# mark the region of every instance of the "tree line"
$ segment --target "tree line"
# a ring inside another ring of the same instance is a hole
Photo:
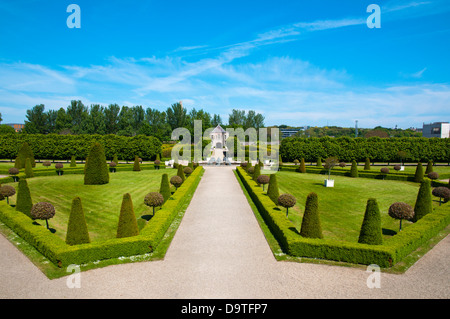
[[[174,103],[164,111],[153,108],[145,108],[140,105],[130,107],[126,106],[121,107],[117,104],[111,104],[105,107],[98,104],[94,104],[87,107],[79,100],[73,100],[66,109],[50,110],[46,111],[42,103],[26,111],[26,119],[23,132],[29,134],[49,134],[53,133],[66,135],[95,134],[104,135],[111,134],[123,136],[130,136],[143,135],[156,137],[163,141],[171,140],[171,133],[175,128],[184,127],[194,133],[194,120],[202,120],[203,132],[208,128],[222,125],[226,130],[226,127],[253,127],[257,128],[264,127],[264,117],[252,110],[248,111],[233,109],[229,115],[229,121],[226,125],[219,114],[212,114],[202,109],[193,109],[189,111],[180,103]]]

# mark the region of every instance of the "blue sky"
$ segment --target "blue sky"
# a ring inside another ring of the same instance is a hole
[[[226,123],[231,109],[255,110],[265,115],[265,125],[321,126],[330,125],[352,127],[357,119],[359,127],[421,127],[423,122],[450,121],[450,0],[344,1],[194,1],[117,1],[64,1],[0,0],[0,110],[4,123],[25,121],[26,110],[37,104],[45,104],[47,110],[68,106],[73,99],[82,100],[85,105],[98,104],[140,105],[164,110],[180,99],[188,109],[199,108],[221,115]],[[81,7],[81,29],[69,29],[66,24],[67,16],[66,8],[71,2]],[[381,6],[381,29],[367,28],[367,6],[372,3]]]

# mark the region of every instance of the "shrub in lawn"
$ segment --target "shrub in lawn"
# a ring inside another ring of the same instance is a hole
[[[71,212],[70,212],[68,224],[66,236],[66,243],[69,245],[75,245],[89,243],[90,241],[89,235],[84,213],[82,206],[81,200],[79,197],[75,197],[72,201]]]
[[[439,197],[439,204],[440,206],[443,198],[445,203],[446,202],[449,200],[450,196],[450,189],[444,186],[440,187],[438,187],[433,189],[432,191],[432,195]]]
[[[341,168],[345,168],[346,167],[346,163],[344,162],[340,162],[339,165]]]
[[[140,158],[137,156],[135,156],[134,164],[133,169],[133,171],[141,171],[140,164]]]
[[[278,197],[278,205],[279,205],[287,209],[286,212],[286,216],[288,216],[288,210],[289,208],[294,206],[296,202],[296,198],[293,195],[289,194],[283,194]]]
[[[298,165],[299,164],[299,160],[297,159],[296,159],[293,161],[294,165]]]
[[[382,236],[381,217],[378,205],[376,199],[370,198],[367,202],[364,217],[359,236],[358,243],[373,245],[382,245]]]
[[[177,175],[174,176],[170,178],[170,183],[176,187],[176,189],[182,185],[183,181],[181,177]]]
[[[55,209],[53,205],[47,202],[39,202],[32,206],[31,213],[31,215],[32,219],[36,219],[45,220],[47,229],[49,229],[48,220],[49,219],[54,217],[55,213]]]
[[[110,172],[115,173],[116,171],[116,169],[117,163],[113,161],[109,164],[110,170],[109,168]]]
[[[358,176],[358,171],[357,164],[355,160],[352,160],[352,164],[350,172],[350,176],[354,178],[357,178]]]
[[[159,207],[163,205],[164,203],[164,197],[158,192],[149,192],[145,197],[144,201],[145,205],[146,205],[153,208],[153,216],[155,213],[155,207]]]
[[[423,181],[424,175],[422,164],[420,161],[416,167],[416,169],[414,179],[415,182],[419,183]]]
[[[306,169],[305,162],[304,158],[301,158],[300,165],[298,169],[296,170],[301,173],[306,173]]]
[[[113,162],[117,164],[119,163],[118,155],[116,154],[114,154],[112,161]]]
[[[18,176],[15,175],[19,174],[19,169],[15,168],[17,167],[12,167],[8,169],[8,173],[11,175],[15,183],[16,182],[18,181]]]
[[[159,170],[160,166],[160,160],[155,160],[154,162],[154,166],[156,170]]]
[[[257,181],[257,179],[261,174],[261,169],[260,167],[262,166],[258,165],[255,165],[253,175],[253,177],[252,177],[254,181]]]
[[[404,219],[409,220],[413,219],[414,215],[415,215],[414,212],[413,208],[409,205],[403,202],[397,202],[392,204],[389,208],[388,213],[392,218],[400,220],[400,224],[399,231],[403,230],[402,229],[402,220]]]
[[[263,186],[263,190],[264,192],[264,188],[266,184],[268,184],[270,179],[269,176],[265,175],[262,175],[258,176],[257,180],[258,184],[262,185]]]
[[[183,170],[184,174],[188,177],[190,176],[190,173],[191,175],[193,171],[191,167],[187,166],[188,167],[184,167]]]
[[[22,165],[19,157],[16,157],[15,159],[14,166],[15,168],[20,169],[22,168]]]
[[[123,197],[119,218],[116,238],[121,238],[135,236],[139,234],[139,230],[135,214],[131,197],[130,193],[123,194]]]
[[[365,160],[364,170],[370,170],[371,165],[370,164],[370,160],[371,159],[367,158]]]
[[[72,155],[71,158],[70,167],[75,167],[77,166],[76,161],[76,159],[74,155]]]
[[[86,162],[85,168],[84,185],[100,185],[109,183],[109,173],[107,165],[106,160],[105,154],[103,146],[99,143],[94,143],[90,150],[89,155]]]
[[[9,204],[9,197],[14,196],[16,192],[15,188],[9,185],[5,185],[0,188],[0,192],[3,197],[7,199],[7,203]]]
[[[331,170],[332,170],[334,166],[338,163],[338,158],[336,157],[328,157],[325,161],[325,163],[324,167],[328,170],[328,179],[330,179]]]
[[[32,159],[28,158],[25,161],[25,174],[26,178],[30,178],[34,177],[34,175],[31,160]]]
[[[435,180],[439,178],[439,174],[436,172],[429,172],[427,175],[427,177],[431,179],[431,180]]]
[[[323,166],[322,165],[322,161],[320,157],[317,159],[316,167],[317,165],[318,168],[322,168]]]
[[[271,174],[270,176],[268,189],[267,194],[270,199],[277,205],[278,205],[279,190],[277,182],[277,179],[276,174]]]
[[[162,175],[161,180],[160,190],[159,191],[160,193],[163,197],[165,202],[169,199],[171,195],[170,186],[168,175],[166,173]]]
[[[414,208],[414,216],[412,220],[414,222],[416,222],[426,215],[432,212],[432,201],[431,186],[431,182],[428,178],[424,178],[420,186]]]
[[[388,167],[384,167],[380,169],[381,174],[382,172],[383,180],[384,180],[386,175],[389,173],[389,169]]]
[[[49,161],[44,161],[43,164],[43,166],[47,167],[47,168],[51,166],[51,162]]]
[[[425,169],[425,174],[427,175],[432,172],[433,172],[433,163],[430,159],[427,164],[426,171]]]
[[[177,171],[177,176],[179,176],[182,180],[184,182],[186,178],[184,173],[184,169],[183,165],[179,164]]]
[[[247,173],[252,176],[253,176],[255,168],[256,167],[251,166],[249,167],[247,167]]]
[[[323,238],[320,220],[319,216],[318,201],[318,197],[316,193],[312,192],[307,197],[305,206],[305,210],[302,221],[300,233],[301,237],[314,238]]]
[[[26,160],[28,158],[29,158],[31,162],[31,166],[34,167],[36,166],[34,155],[32,150],[31,149],[31,148],[27,142],[24,142],[18,153],[17,157],[19,161],[20,165],[19,169],[25,168]]]
[[[26,179],[20,179],[18,184],[16,200],[16,208],[15,206],[16,211],[22,212],[23,213],[31,218],[31,209],[33,205],[32,202],[31,194],[29,189],[28,184]]]
[[[56,163],[55,166],[56,171],[59,176],[63,174],[63,169],[64,165],[61,163]]]

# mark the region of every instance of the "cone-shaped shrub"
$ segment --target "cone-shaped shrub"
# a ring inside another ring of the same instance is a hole
[[[74,155],[72,155],[71,158],[70,167],[75,167],[77,166],[76,161],[76,159]]]
[[[433,172],[433,163],[430,159],[430,161],[428,161],[425,173],[425,175],[427,175],[432,172]]]
[[[25,161],[25,172],[26,178],[30,178],[34,177],[33,169],[32,168],[32,164],[30,158],[27,158]]]
[[[271,174],[270,176],[268,190],[267,189],[267,194],[272,201],[277,205],[278,205],[278,197],[280,196],[278,187],[276,174]]]
[[[32,167],[35,167],[36,165],[34,155],[32,150],[31,149],[31,148],[27,142],[25,142],[22,146],[18,153],[17,157],[18,157],[20,164],[19,170],[20,169],[25,168],[26,159],[29,158],[31,162]]]
[[[358,242],[360,243],[372,245],[382,245],[382,235],[381,218],[379,208],[376,199],[370,198],[367,202],[365,213],[363,221],[361,228]]]
[[[246,167],[246,171],[249,172],[249,168],[253,167],[251,161],[248,161],[248,163]]]
[[[139,234],[139,230],[135,214],[131,197],[130,193],[126,193],[123,197],[120,213],[116,237],[119,238],[135,236]]]
[[[118,156],[116,153],[113,158],[112,162],[115,162],[117,165],[119,163]]]
[[[184,182],[186,178],[184,173],[184,169],[183,165],[179,164],[178,167],[177,172],[177,176],[179,176],[182,180]]]
[[[19,211],[23,213],[31,218],[31,209],[33,205],[31,196],[27,181],[26,179],[20,179],[18,183],[16,202],[16,208],[15,206],[16,211]]]
[[[302,221],[300,233],[301,236],[309,238],[323,238],[320,220],[319,216],[318,201],[318,197],[316,193],[312,192],[307,197],[305,206],[305,210]]]
[[[71,211],[69,217],[67,232],[66,237],[66,243],[69,245],[75,245],[89,243],[90,241],[88,230],[82,206],[81,200],[79,197],[75,197],[72,201]]]
[[[166,173],[162,175],[160,189],[159,191],[160,193],[163,197],[165,202],[169,199],[171,195],[170,186],[168,175]]]
[[[420,186],[416,201],[414,208],[414,216],[412,219],[413,222],[416,222],[426,215],[432,212],[432,201],[431,182],[428,178],[424,178]]]
[[[420,161],[416,167],[415,175],[414,180],[415,182],[419,183],[423,181],[424,175],[422,164]]]
[[[100,185],[109,183],[109,173],[105,155],[104,149],[102,145],[98,143],[94,143],[89,153],[88,159],[85,168],[84,185]]]
[[[323,167],[321,158],[319,157],[317,160],[317,164],[315,165],[319,168],[322,168]]]
[[[352,160],[352,164],[350,172],[350,176],[354,178],[357,178],[358,176],[358,171],[357,164],[355,160]]]
[[[139,171],[141,170],[140,165],[140,160],[138,156],[135,156],[134,164],[133,169],[133,171]]]
[[[22,165],[19,157],[16,157],[15,160],[14,167],[20,170],[23,167],[24,167],[25,163],[24,164],[22,167]]]
[[[364,168],[364,170],[370,170],[370,165],[371,167],[370,163],[370,159],[368,158],[366,158]]]
[[[304,158],[301,158],[300,165],[298,169],[299,172],[302,173],[306,173],[306,169],[305,162]]]
[[[255,165],[255,168],[253,173],[253,177],[252,177],[254,181],[257,181],[257,179],[261,174],[261,172],[260,165]]]

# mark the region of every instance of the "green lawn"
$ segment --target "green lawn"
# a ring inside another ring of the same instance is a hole
[[[296,206],[289,210],[289,218],[299,231],[300,229],[307,195],[311,192],[318,193],[320,216],[324,237],[353,242],[357,242],[368,197],[376,198],[381,212],[382,226],[385,240],[398,231],[400,222],[388,216],[388,209],[391,204],[398,201],[405,202],[414,207],[419,187],[417,183],[397,181],[379,180],[363,178],[355,178],[336,176],[331,176],[335,181],[335,188],[327,188],[323,186],[325,176],[317,174],[306,174],[284,171],[279,171],[277,175],[280,193],[289,193],[295,196],[297,200]],[[411,223],[404,220],[403,227],[408,227]],[[434,201],[433,205],[437,206],[438,202]]]
[[[152,210],[143,203],[144,198],[147,193],[154,191],[159,191],[161,175],[166,172],[170,177],[177,174],[175,169],[163,169],[159,170],[145,170],[138,172],[129,171],[110,174],[110,183],[103,185],[90,185],[86,187],[83,183],[84,175],[71,175],[38,177],[27,179],[32,197],[33,203],[44,201],[51,202],[56,208],[56,216],[48,221],[51,228],[55,229],[58,236],[65,240],[72,199],[78,195],[81,199],[91,241],[115,238],[123,194],[130,193],[133,201],[134,209],[137,218],[143,215],[152,215]],[[15,196],[10,198],[10,203],[14,205],[16,200]],[[16,187],[17,183],[11,184]]]

